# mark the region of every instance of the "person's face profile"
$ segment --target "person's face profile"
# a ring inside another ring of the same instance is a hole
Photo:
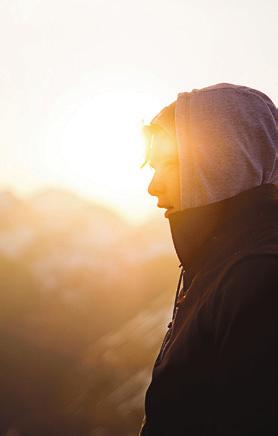
[[[153,176],[148,188],[149,194],[158,198],[157,207],[167,209],[165,213],[165,217],[168,217],[170,214],[180,210],[180,188],[179,165],[179,161],[177,145],[176,141],[164,132],[162,130],[152,135],[150,157],[149,163],[154,172]]]

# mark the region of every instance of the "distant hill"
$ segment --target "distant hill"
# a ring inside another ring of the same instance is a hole
[[[5,405],[0,412],[0,434],[16,428],[17,435],[42,436],[51,434],[48,423],[53,421],[53,434],[69,436],[87,434],[88,429],[94,434],[117,436],[125,434],[136,435],[143,410],[143,396],[150,374],[152,364],[168,322],[178,274],[178,262],[174,252],[167,220],[151,220],[140,226],[130,225],[112,211],[67,191],[51,189],[37,194],[28,199],[19,198],[10,192],[0,192],[0,263],[1,301],[0,310],[2,347],[0,351],[0,359],[6,362],[4,388],[0,402]],[[48,408],[39,405],[44,391],[50,403]],[[30,395],[21,399],[27,387],[22,384],[26,376],[28,380]],[[57,396],[55,379],[59,377],[59,395]]]

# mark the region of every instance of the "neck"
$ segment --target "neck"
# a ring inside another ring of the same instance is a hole
[[[214,263],[249,245],[258,238],[258,231],[269,224],[269,220],[277,220],[277,186],[270,184],[266,184],[243,192],[231,198],[215,203],[200,207],[182,210],[171,215],[169,219],[173,241],[177,255],[181,263],[191,278],[200,270]]]

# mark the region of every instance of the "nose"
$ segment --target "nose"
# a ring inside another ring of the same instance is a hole
[[[163,191],[163,187],[161,182],[158,177],[157,173],[155,173],[152,178],[150,183],[148,187],[148,193],[152,196],[157,196]]]

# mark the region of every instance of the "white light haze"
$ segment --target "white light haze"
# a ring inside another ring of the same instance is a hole
[[[51,186],[65,188],[114,208],[119,213],[135,222],[143,221],[156,208],[156,200],[149,197],[146,191],[150,175],[149,169],[140,170],[144,152],[140,134],[140,123],[149,121],[162,107],[176,99],[177,93],[221,82],[228,82],[251,86],[268,94],[278,104],[278,74],[277,41],[278,4],[276,0],[241,1],[155,0],[130,1],[94,0],[0,0],[0,190],[7,189],[24,196]]]

